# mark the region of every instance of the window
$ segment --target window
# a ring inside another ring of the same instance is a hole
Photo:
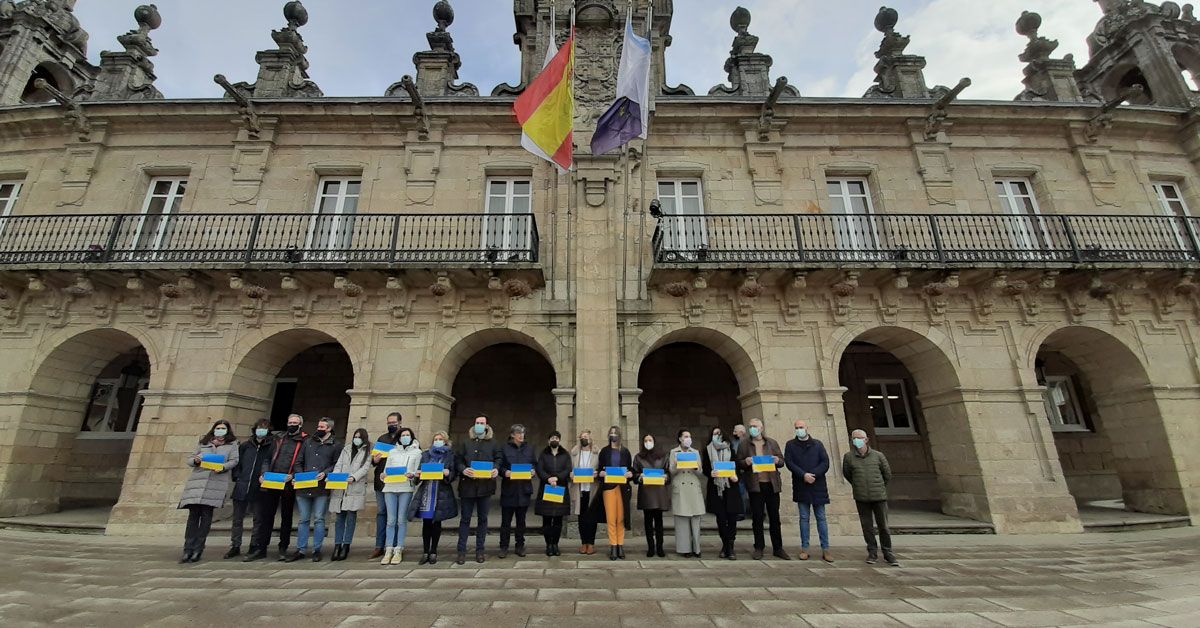
[[[874,379],[866,380],[867,404],[871,412],[876,435],[916,434],[904,380],[894,379]]]
[[[837,250],[851,258],[859,257],[854,253],[863,250],[872,250],[878,248],[878,235],[872,215],[873,209],[868,182],[862,178],[841,178],[827,180],[827,190],[831,201],[833,213],[843,217],[835,219],[834,230],[834,238]]]
[[[353,238],[354,224],[361,188],[361,178],[321,178],[318,183],[318,192],[313,215],[310,225],[306,248],[309,252],[309,256],[329,261],[338,259],[342,256],[330,253],[335,251],[344,252],[351,248]]]
[[[93,386],[88,406],[85,410],[81,432],[93,434],[118,434],[135,432],[139,421],[143,403],[142,391],[148,387],[148,379],[140,369],[130,368],[119,377],[97,379]]]
[[[6,217],[10,215],[19,197],[21,191],[22,183],[14,181],[0,181],[0,217]]]
[[[1044,399],[1047,415],[1053,431],[1087,431],[1088,429],[1079,405],[1072,378],[1068,376],[1046,376]]]
[[[658,196],[663,214],[669,218],[664,221],[663,246],[664,250],[675,254],[681,259],[696,259],[700,250],[708,248],[708,236],[704,216],[702,185],[699,179],[658,180]]]
[[[1009,221],[1007,230],[1012,239],[1013,249],[1025,249],[1048,248],[1050,237],[1041,218],[1040,210],[1030,180],[1022,178],[995,179],[995,188],[1005,212],[1013,216]]]
[[[132,250],[141,252],[148,251],[157,251],[169,245],[170,233],[170,216],[178,212],[186,190],[187,180],[179,178],[156,178],[151,179],[146,199],[143,205],[141,216],[135,222]],[[134,259],[154,258],[153,254],[146,256],[138,256]]]
[[[488,178],[487,183],[482,245],[485,250],[485,260],[492,262],[516,261],[528,258],[531,246],[532,181],[527,178]]]
[[[1189,210],[1177,184],[1170,182],[1159,181],[1152,184],[1157,199],[1161,209],[1165,216],[1181,219],[1172,221],[1172,235],[1177,246],[1181,249],[1190,251],[1192,247],[1188,229],[1185,222],[1189,216]]]

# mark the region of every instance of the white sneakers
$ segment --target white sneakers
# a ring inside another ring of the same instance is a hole
[[[380,563],[382,565],[387,565],[392,564],[393,556],[394,552],[394,548],[387,547]]]
[[[402,563],[402,557],[404,548],[395,548],[391,558],[390,565],[398,565]]]
[[[398,565],[402,563],[403,548],[397,548],[387,547],[380,563],[382,565]]]

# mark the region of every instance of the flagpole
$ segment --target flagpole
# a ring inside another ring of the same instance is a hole
[[[642,139],[641,168],[641,193],[638,208],[638,220],[640,231],[640,235],[638,243],[639,251],[643,251],[646,240],[646,223],[645,218],[647,201],[647,183],[650,167],[648,148],[649,124],[650,116],[647,114],[645,131],[646,137]],[[653,69],[654,58],[652,37],[653,29],[654,0],[647,0],[647,40],[650,44],[651,54],[651,70],[648,78],[651,82],[651,89],[648,94],[649,102],[645,105],[653,110],[650,104],[656,101],[654,92]],[[638,255],[638,281],[639,299],[648,298],[648,288],[644,268],[645,260],[644,251]]]
[[[622,298],[628,298],[627,289],[628,281],[630,238],[630,229],[631,209],[630,194],[632,190],[631,179],[632,175],[630,167],[630,153],[628,145],[623,145],[621,154],[623,173],[623,215],[621,279],[620,293]],[[627,27],[631,29],[634,12],[634,0],[629,0],[627,8]],[[641,290],[639,287],[638,292],[640,297]],[[640,272],[637,280],[640,282]],[[639,259],[641,254],[639,250]]]

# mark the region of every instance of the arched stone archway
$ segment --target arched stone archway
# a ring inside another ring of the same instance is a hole
[[[1141,359],[1124,341],[1096,327],[1072,326],[1054,330],[1039,342],[1031,364],[1037,384],[1045,388],[1044,405],[1064,475],[1074,497],[1082,503],[1118,499],[1126,509],[1150,513],[1188,515],[1186,492],[1150,376]]]
[[[129,332],[112,328],[90,330],[52,341],[46,357],[33,367],[27,391],[11,396],[12,407],[21,409],[0,448],[0,516],[7,516],[53,512],[64,506],[114,503],[118,497],[141,411],[141,391],[147,388],[155,359],[148,346]],[[72,473],[72,464],[80,468]]]
[[[739,384],[732,368],[719,354],[704,345],[688,342],[675,342],[657,348],[642,361],[637,380],[640,393],[638,412],[639,423],[636,435],[630,434],[629,442],[633,443],[646,434],[653,434],[660,448],[674,448],[679,429],[691,429],[696,445],[707,443],[709,432],[713,426],[721,426],[726,434],[731,434],[734,425],[743,422]]]
[[[523,344],[499,343],[482,348],[469,357],[455,375],[451,391],[453,399],[449,422],[449,430],[453,441],[462,440],[477,416],[486,415],[494,430],[496,442],[505,443],[512,425],[520,423],[527,428],[526,439],[537,448],[543,446],[550,432],[557,428],[554,392],[556,382],[553,367],[543,355]],[[420,435],[428,440],[429,434]]]

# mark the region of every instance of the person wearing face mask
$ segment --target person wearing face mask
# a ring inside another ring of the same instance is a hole
[[[386,458],[379,454],[372,454],[372,464],[374,468],[373,483],[377,509],[376,516],[376,535],[374,552],[370,555],[369,560],[378,559],[384,555],[387,514],[384,493],[383,471],[386,465]],[[386,431],[377,438],[376,442],[391,445],[395,445],[398,439],[402,420],[402,414],[398,412],[390,412],[386,418]]]
[[[542,527],[546,548],[546,557],[560,556],[559,546],[563,525],[563,519],[570,511],[570,503],[565,500],[561,503],[551,502],[541,499],[546,487],[568,487],[572,470],[572,460],[570,455],[561,445],[561,435],[557,430],[549,435],[549,444],[540,454],[535,464],[535,468],[540,484],[539,490],[536,494],[535,513],[542,517]]]
[[[385,483],[384,490],[386,515],[385,544],[385,551],[380,561],[381,565],[401,565],[406,544],[409,508],[415,491],[415,480],[419,475],[422,450],[413,430],[403,426],[399,431],[396,447],[390,454],[386,462],[386,468],[396,469],[404,468],[409,481],[398,483]]]
[[[719,477],[716,471],[716,462],[733,462],[736,454],[730,443],[724,438],[724,433],[720,427],[714,427],[710,432],[710,441],[702,455],[704,473],[708,479],[705,500],[706,510],[715,516],[722,545],[720,557],[729,560],[736,560],[735,545],[738,517],[743,514],[743,503],[737,487],[741,484],[736,475],[732,477]]]
[[[607,467],[620,467],[626,469],[625,476],[627,481],[633,477],[632,468],[632,456],[629,450],[622,445],[620,428],[612,425],[608,431],[608,444],[598,454],[598,465],[597,482],[600,493],[599,497],[593,500],[594,521],[606,521],[610,548],[609,560],[625,560],[624,545],[625,532],[631,528],[631,514],[630,510],[631,488],[628,482],[621,484],[610,484],[605,481]]]
[[[259,488],[257,477],[263,461],[269,453],[272,442],[270,438],[270,422],[266,419],[260,419],[254,425],[251,438],[241,443],[239,450],[239,463],[232,473],[234,487],[232,495],[233,505],[233,513],[231,519],[231,545],[224,558],[229,559],[240,555],[244,532],[244,521],[247,514],[251,514],[253,523],[251,530],[252,542],[247,554],[253,555],[261,552],[265,558],[265,548],[259,548],[253,544],[253,527],[260,525],[257,509]]]
[[[646,434],[642,440],[642,447],[632,461],[635,481],[638,486],[637,508],[643,512],[645,532],[648,547],[646,557],[665,557],[663,519],[663,513],[671,508],[671,489],[666,485],[645,484],[644,473],[647,469],[661,470],[666,474],[669,460],[665,453],[657,448],[654,435]],[[666,484],[670,484],[669,477]]]
[[[331,473],[348,475],[347,488],[331,490],[329,506],[329,512],[335,515],[335,549],[331,561],[346,560],[355,532],[358,512],[365,507],[367,487],[366,479],[371,467],[369,432],[363,428],[358,428],[354,433],[351,441],[345,445]]]
[[[472,513],[477,514],[476,543],[476,563],[485,563],[485,549],[490,501],[496,491],[496,479],[501,461],[501,451],[493,439],[493,432],[487,417],[482,415],[475,418],[465,441],[459,444],[456,454],[456,463],[463,472],[459,483],[460,517],[457,564],[465,564],[467,544],[470,534]],[[492,472],[476,472],[471,467],[471,462],[486,462],[492,465]]]
[[[533,447],[525,441],[526,429],[522,424],[514,424],[510,429],[510,438],[501,450],[501,461],[499,471],[502,476],[500,501],[502,510],[499,551],[498,557],[502,559],[507,556],[510,540],[513,533],[512,523],[515,516],[516,522],[515,536],[516,540],[515,552],[518,557],[526,556],[525,545],[526,521],[528,509],[532,501],[533,485],[532,479],[528,480],[511,479],[512,466],[526,464],[532,467],[536,462],[536,457]]]
[[[782,484],[778,469],[784,466],[783,453],[777,441],[765,435],[763,420],[755,418],[749,422],[748,438],[743,440],[738,450],[738,466],[742,473],[741,481],[745,484],[749,493],[754,537],[753,559],[758,560],[762,558],[765,546],[764,521],[769,519],[771,544],[774,556],[782,560],[791,560],[783,547],[779,507]],[[753,457],[771,457],[775,471],[753,471]]]
[[[230,423],[219,419],[199,441],[196,450],[187,463],[193,470],[186,483],[178,508],[188,510],[188,518],[185,533],[185,540],[181,564],[198,562],[201,558],[211,526],[214,510],[223,506],[226,493],[231,485],[231,476],[228,472],[236,468],[239,462],[239,448]],[[205,455],[220,456],[224,459],[219,470],[201,467]]]
[[[444,468],[444,477],[441,481],[419,480],[409,510],[409,518],[419,518],[422,522],[423,555],[419,562],[420,565],[435,565],[438,561],[437,554],[444,521],[458,516],[459,510],[452,483],[457,479],[458,471],[454,453],[451,448],[451,442],[447,433],[439,431],[433,435],[432,447],[421,455],[420,464],[441,464]]]
[[[785,463],[792,475],[793,501],[798,505],[800,516],[801,551],[799,555],[800,560],[809,560],[810,514],[816,519],[823,560],[832,564],[833,558],[829,551],[829,533],[826,515],[826,505],[831,503],[825,478],[830,466],[830,461],[822,442],[810,436],[805,420],[798,420],[794,422],[795,438],[789,440],[785,447]]]
[[[704,482],[704,474],[698,463],[696,469],[684,469],[679,467],[678,458],[682,453],[695,454],[699,463],[700,454],[693,446],[693,439],[690,430],[680,430],[677,436],[678,446],[670,451],[670,472],[672,480],[672,506],[675,519],[676,552],[685,557],[701,558],[700,528],[702,516],[706,510]]]
[[[280,514],[278,561],[286,560],[290,543],[295,500],[295,491],[290,482],[292,476],[304,467],[304,443],[308,436],[303,429],[303,416],[296,414],[288,416],[285,431],[274,434],[269,455],[264,459],[258,481],[261,485],[262,475],[269,472],[287,475],[289,481],[283,490],[260,489],[258,510],[263,526],[256,524],[252,536],[252,544],[259,548],[259,552],[246,557],[245,562],[262,559],[269,544],[276,513]]]
[[[884,559],[890,566],[900,566],[892,548],[890,530],[888,526],[887,488],[892,476],[889,463],[883,453],[870,447],[866,431],[857,428],[851,434],[853,449],[844,455],[842,465],[843,476],[850,482],[868,552],[867,563],[874,564],[878,558],[878,549],[882,548]],[[879,539],[877,544],[874,531],[878,527]]]
[[[592,504],[599,492],[595,484],[576,484],[573,480],[570,489],[572,513],[577,516],[581,542],[579,553],[583,555],[590,555],[596,553],[594,548],[597,525]],[[572,460],[572,477],[575,469],[590,469],[595,473],[600,462],[593,444],[590,430],[583,430],[578,436],[578,445],[574,446],[570,452]]]
[[[319,562],[322,558],[322,546],[326,533],[326,518],[330,492],[324,485],[325,478],[334,469],[342,449],[333,436],[335,423],[332,419],[325,417],[319,421],[312,437],[304,441],[303,466],[297,466],[297,472],[317,473],[318,486],[311,488],[296,489],[297,508],[300,516],[298,528],[298,539],[296,551],[287,557],[286,562],[294,562],[306,557],[311,531],[312,535],[312,548],[311,557],[313,562]]]

